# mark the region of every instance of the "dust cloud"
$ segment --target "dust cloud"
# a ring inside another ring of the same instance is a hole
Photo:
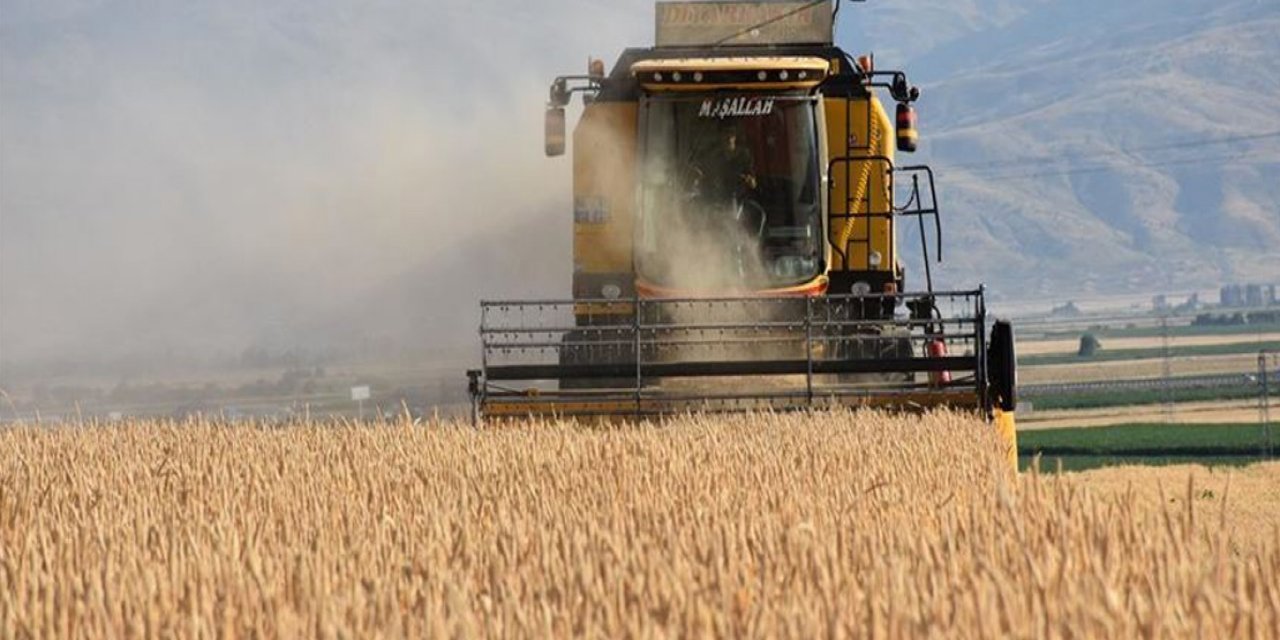
[[[583,72],[589,54],[612,62],[623,47],[652,42],[651,1],[600,4],[580,0],[527,4],[385,0],[356,4],[331,1],[0,1],[0,382],[40,362],[102,363],[141,358],[164,362],[237,353],[250,346],[319,350],[377,343],[391,350],[473,350],[477,300],[486,296],[567,296],[571,269],[570,166],[542,158],[542,111],[548,84],[556,74]]]
[[[764,213],[751,208],[749,203],[687,203],[682,207],[673,207],[673,215],[662,216],[660,244],[647,261],[651,264],[651,272],[661,273],[663,286],[695,296],[722,296],[745,295],[767,277],[762,248]]]

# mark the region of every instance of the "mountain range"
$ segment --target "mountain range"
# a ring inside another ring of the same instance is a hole
[[[886,43],[887,52],[876,57],[880,66],[902,64],[921,86],[922,156],[937,169],[948,234],[943,282],[986,281],[1000,299],[1060,297],[1098,293],[1180,291],[1239,281],[1280,281],[1280,37],[1280,3],[1248,0],[1031,1],[973,0],[958,2],[867,3],[859,6],[843,35],[855,49]]]

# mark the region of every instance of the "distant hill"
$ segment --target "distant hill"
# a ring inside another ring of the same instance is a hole
[[[890,52],[877,56],[881,67],[904,67],[924,86],[921,114],[924,158],[938,168],[947,229],[948,266],[941,271],[944,283],[960,285],[983,279],[1005,298],[1096,292],[1183,289],[1231,280],[1280,279],[1280,37],[1280,3],[1255,1],[1155,0],[1012,3],[1001,0],[857,4],[843,39],[869,43],[855,48]]]

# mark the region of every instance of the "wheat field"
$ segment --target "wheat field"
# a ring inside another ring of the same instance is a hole
[[[1019,368],[1019,383],[1024,384],[1052,384],[1093,382],[1164,377],[1164,363],[1160,357],[1142,360],[1124,360],[1029,366]],[[1174,377],[1205,375],[1238,374],[1257,370],[1257,352],[1250,354],[1217,355],[1209,356],[1175,356],[1170,359],[1170,375]]]
[[[1225,509],[1197,510],[1194,484],[1167,488],[1182,501],[1139,500],[1133,490],[1097,490],[1072,478],[1008,473],[990,426],[957,414],[891,418],[869,412],[813,415],[683,418],[667,424],[605,429],[536,422],[477,431],[460,426],[304,424],[282,427],[234,427],[203,421],[53,428],[23,427],[0,431],[0,637],[738,637],[1280,637],[1280,536],[1274,528],[1247,548],[1234,543]]]

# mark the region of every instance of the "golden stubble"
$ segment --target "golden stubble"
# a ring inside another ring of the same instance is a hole
[[[604,429],[535,421],[477,430],[455,425],[309,423],[278,427],[136,421],[110,426],[7,429],[0,434],[0,637],[303,637],[496,636],[687,637],[691,636],[926,637],[941,634],[978,637],[1276,636],[1280,629],[1280,539],[1241,551],[1218,512],[1197,512],[1194,501],[1151,503],[1126,490],[1092,491],[1071,476],[1009,475],[990,426],[952,412],[905,418],[866,413],[684,417],[666,424]]]

